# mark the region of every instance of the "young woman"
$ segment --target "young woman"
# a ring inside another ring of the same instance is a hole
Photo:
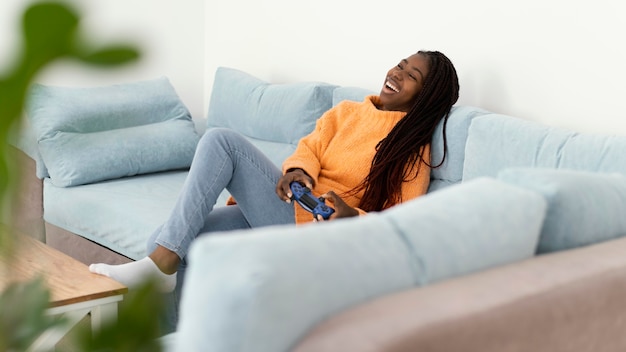
[[[422,51],[410,56],[388,71],[379,95],[368,96],[363,102],[343,102],[328,111],[318,120],[315,130],[301,140],[294,154],[285,160],[282,171],[278,169],[259,151],[236,132],[225,129],[208,130],[200,140],[186,182],[169,219],[155,231],[149,242],[149,257],[124,265],[91,264],[90,271],[111,277],[131,288],[135,287],[149,276],[157,277],[164,292],[173,290],[176,285],[176,273],[186,256],[191,243],[199,234],[282,224],[297,224],[313,221],[311,214],[291,202],[290,183],[295,181],[312,189],[314,195],[322,194],[336,211],[329,220],[360,215],[373,211],[380,211],[426,193],[430,177],[430,145],[435,129],[443,118],[445,143],[445,125],[451,108],[458,98],[459,86],[455,68],[446,56],[437,51]],[[236,201],[235,205],[213,208],[222,189],[227,189]]]

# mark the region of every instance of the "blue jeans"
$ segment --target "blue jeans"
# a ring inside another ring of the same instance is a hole
[[[174,291],[164,297],[166,304],[161,320],[163,334],[177,330],[178,312],[187,263],[185,259],[192,241],[197,237],[211,233],[281,224],[295,224],[295,216],[293,206],[280,199],[275,192],[276,183],[282,175],[281,170],[268,159],[264,154],[238,133],[227,129],[212,129],[205,132],[198,144],[190,170],[178,199],[168,219],[152,235],[148,241],[148,254],[160,245],[176,253],[181,259],[177,274],[177,285]],[[225,188],[237,200],[237,205],[214,208],[217,198]]]
[[[199,141],[190,170],[181,192],[168,220],[154,232],[148,243],[148,253],[152,252],[158,244],[174,252],[184,261],[192,241],[201,234],[282,224],[295,224],[293,205],[285,202],[276,195],[275,190],[277,182],[282,175],[281,170],[268,159],[264,154],[238,133],[228,129],[209,129]],[[217,198],[225,188],[237,200],[237,205],[214,208]]]

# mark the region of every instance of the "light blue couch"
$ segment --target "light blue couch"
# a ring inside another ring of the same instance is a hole
[[[419,351],[557,351],[584,345],[607,351],[625,347],[622,298],[626,291],[626,241],[620,238],[626,233],[626,178],[626,137],[586,135],[497,114],[469,106],[455,106],[447,126],[448,156],[442,166],[432,171],[429,194],[383,213],[300,227],[276,227],[206,236],[193,243],[185,278],[178,331],[163,338],[164,346],[173,351]],[[145,255],[145,240],[167,215],[185,178],[185,169],[150,170],[146,173],[124,170],[128,177],[97,180],[81,185],[65,185],[56,180],[44,153],[23,147],[37,161],[39,175],[44,177],[44,215],[47,241],[72,254],[73,241],[84,237],[102,246],[81,259],[90,263],[99,251],[115,251],[133,260]],[[311,82],[292,84],[270,84],[240,71],[224,68],[217,70],[206,126],[238,129],[278,163],[293,150],[298,139],[312,129],[316,119],[327,109],[344,99],[360,100],[370,92],[364,89]],[[187,142],[197,140],[189,115],[162,118],[184,121],[170,132]],[[432,141],[432,161],[440,161],[443,149],[441,127]],[[40,141],[56,134],[39,126],[35,117],[35,137]],[[168,88],[161,87],[175,108],[180,104]],[[117,95],[120,88],[135,90],[127,86],[108,88]],[[105,132],[138,126],[109,128],[103,123]],[[134,131],[125,131],[124,138],[132,138]],[[108,106],[115,100],[104,100],[101,105]],[[601,298],[599,305],[590,293]]]
[[[379,214],[293,229],[288,227],[266,228],[250,233],[229,233],[200,239],[192,246],[178,332],[163,339],[171,351],[580,351],[584,350],[617,351],[626,347],[622,331],[626,309],[621,301],[626,291],[626,216],[626,165],[624,161],[626,138],[580,134],[497,114],[484,114],[472,118],[461,142],[453,127],[448,136],[465,146],[450,152],[461,151],[463,181]]]

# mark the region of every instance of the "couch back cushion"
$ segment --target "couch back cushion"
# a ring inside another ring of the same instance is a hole
[[[529,167],[560,168],[584,171],[615,172],[626,174],[626,137],[587,134],[574,132],[566,129],[547,126],[539,123],[499,114],[490,114],[474,119],[470,127],[465,152],[465,159],[463,167],[463,180],[470,180],[477,177],[487,176],[496,177],[499,171],[513,167]]]
[[[190,165],[199,138],[189,112],[181,101],[167,78],[163,77],[153,80],[99,87],[60,87],[37,84],[30,89],[27,105],[27,113],[35,133],[41,155],[53,184],[60,187],[72,186],[146,173],[184,168]]]
[[[369,95],[377,95],[377,92],[372,91],[368,89],[357,87],[337,87],[333,92],[333,106],[337,105],[341,102],[345,100],[361,102]]]
[[[626,179],[625,175],[558,169],[530,168],[513,168],[501,171],[498,175],[498,179],[514,185],[542,194],[546,199],[548,206],[546,218],[542,227],[541,235],[537,250],[538,254],[575,248],[617,238],[626,235]]]
[[[471,106],[460,106],[458,105],[453,107],[450,113],[446,127],[446,134],[448,151],[444,162],[438,167],[431,170],[431,180],[429,188],[430,192],[461,182],[463,175],[463,165],[465,157],[465,149],[468,132],[469,127],[474,118],[490,113],[483,109]],[[443,160],[444,148],[443,121],[437,127],[433,136],[431,148],[431,161],[434,165],[438,165]]]
[[[272,84],[236,69],[221,67],[216,71],[207,118],[207,128],[224,127],[239,131],[269,157],[279,167],[283,160],[293,152],[299,140],[313,130],[316,122],[332,105],[332,92],[337,86],[320,82],[303,82],[287,84]]]

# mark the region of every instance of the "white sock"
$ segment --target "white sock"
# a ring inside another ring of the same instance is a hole
[[[88,267],[91,272],[109,277],[125,285],[130,289],[138,288],[143,283],[150,278],[156,279],[159,285],[159,289],[163,292],[169,292],[173,291],[176,285],[176,273],[168,275],[162,272],[152,260],[149,256],[140,260],[120,265],[96,264],[92,264]]]

